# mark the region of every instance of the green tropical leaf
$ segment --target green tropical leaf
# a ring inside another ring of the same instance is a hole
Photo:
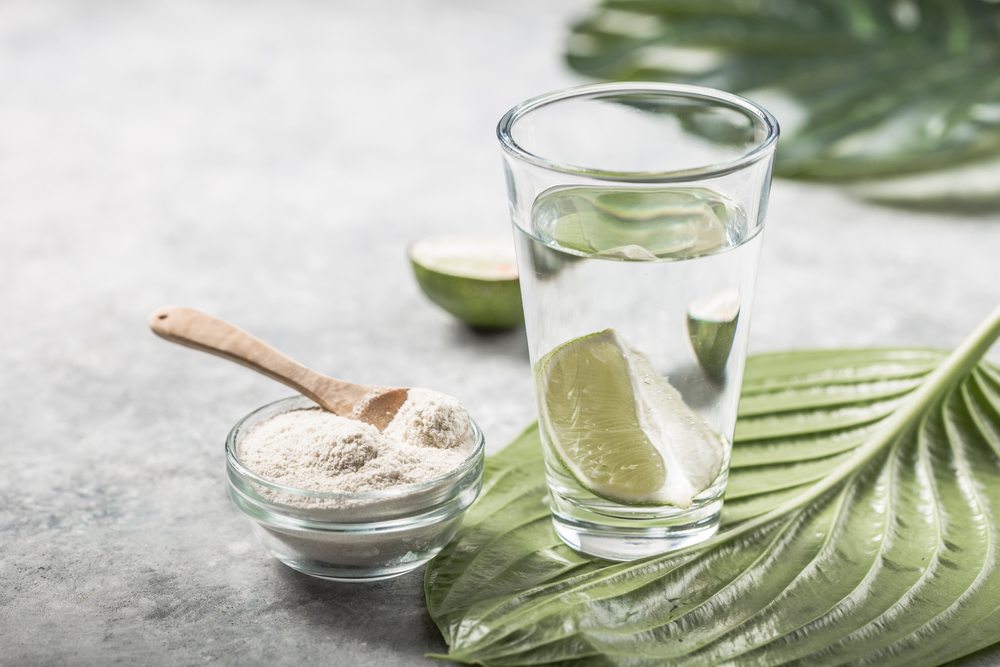
[[[829,181],[867,181],[857,192],[878,201],[982,207],[1000,203],[996,177],[1000,164],[1000,4],[979,0],[605,0],[574,26],[567,44],[567,63],[578,72],[598,79],[683,81],[741,92],[772,108],[782,123],[783,135],[775,172],[788,177]],[[932,172],[945,174],[934,179],[922,176]]]
[[[1000,333],[1000,308],[950,356],[930,349],[793,352],[756,356],[748,360],[722,531],[708,542],[671,554],[618,565],[580,555],[561,543],[550,526],[537,429],[534,425],[488,462],[483,495],[469,513],[459,535],[426,570],[425,589],[428,608],[450,647],[448,659],[485,665],[574,664],[609,666],[835,664],[936,665],[1000,642],[1000,371],[981,359]]]

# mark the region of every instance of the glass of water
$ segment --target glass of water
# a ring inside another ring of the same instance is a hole
[[[653,83],[592,84],[533,98],[508,111],[497,126],[504,159],[552,515],[556,533],[572,548],[607,559],[628,560],[672,550],[710,538],[718,530],[744,364],[750,312],[778,126],[772,114],[742,97],[702,87]]]

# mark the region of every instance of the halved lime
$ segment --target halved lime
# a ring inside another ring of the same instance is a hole
[[[491,329],[513,328],[523,322],[523,316],[515,257],[510,237],[502,235],[449,234],[426,238],[412,245],[409,254],[416,279],[422,290],[434,303],[472,327]]]
[[[569,472],[586,489],[595,494],[625,504],[643,505],[656,504],[689,507],[695,496],[709,487],[719,475],[725,459],[725,444],[683,400],[679,392],[655,370],[647,357],[630,346],[615,330],[609,329],[568,341],[547,354],[536,366],[541,420],[547,438]]]
[[[695,299],[689,304],[687,316],[687,327],[692,347],[699,362],[706,372],[713,377],[720,378],[725,375],[725,370],[734,341],[741,306],[739,294],[736,290],[726,290]]]

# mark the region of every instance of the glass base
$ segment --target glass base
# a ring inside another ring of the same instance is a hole
[[[615,561],[628,561],[673,551],[705,541],[717,533],[721,517],[722,499],[718,498],[685,512],[678,513],[676,508],[670,508],[668,516],[657,517],[652,510],[645,518],[616,516],[590,510],[561,497],[550,489],[550,506],[554,528],[558,536],[573,549],[592,556]]]

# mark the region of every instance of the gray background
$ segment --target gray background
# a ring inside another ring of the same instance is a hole
[[[164,302],[196,306],[229,318],[320,370],[371,383],[428,385],[461,397],[483,427],[494,452],[533,418],[523,332],[475,337],[425,301],[412,280],[404,249],[413,240],[435,231],[507,229],[503,181],[492,128],[503,111],[524,97],[579,82],[559,61],[567,23],[590,3],[564,0],[342,2],[7,0],[0,7],[0,313],[0,663],[250,662],[397,665],[420,663],[423,652],[445,648],[423,609],[420,573],[367,587],[325,583],[295,574],[266,557],[225,495],[222,443],[229,426],[250,409],[290,392],[233,365],[163,344],[146,331],[145,316]],[[796,346],[955,345],[998,302],[1000,219],[893,211],[853,201],[836,190],[778,181],[774,187],[751,339],[754,351]]]

